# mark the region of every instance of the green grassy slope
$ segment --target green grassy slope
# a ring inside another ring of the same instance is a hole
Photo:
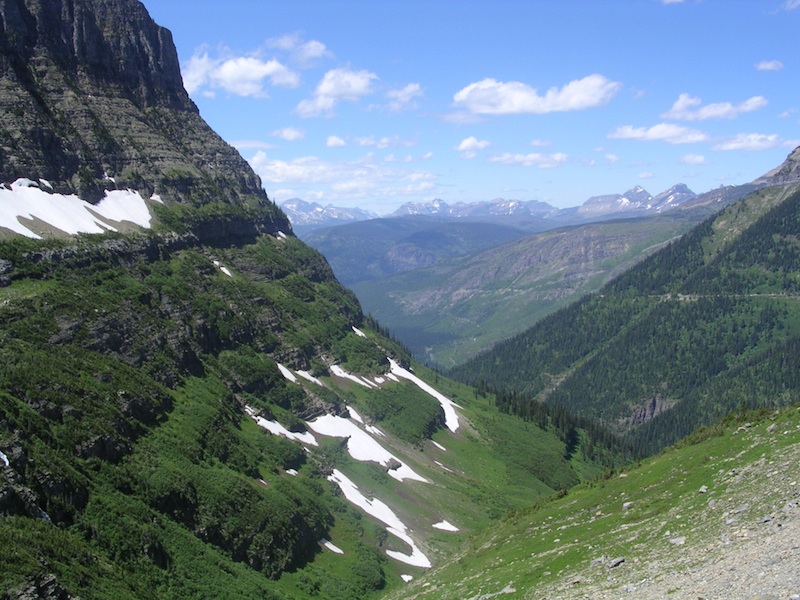
[[[546,422],[544,428],[498,411],[492,399],[416,365],[416,374],[460,406],[460,426],[455,433],[445,427],[440,404],[411,381],[387,379],[388,355],[408,367],[412,364],[402,348],[370,327],[353,295],[337,283],[322,256],[292,237],[268,236],[234,246],[170,245],[172,237],[82,237],[71,251],[62,251],[64,244],[17,239],[0,245],[0,257],[14,264],[5,287],[0,287],[0,490],[0,533],[13,543],[0,548],[0,587],[18,593],[48,589],[88,598],[283,597],[364,598],[404,585],[400,576],[424,571],[389,559],[386,550],[409,552],[405,544],[346,501],[328,478],[335,468],[347,474],[365,495],[385,502],[405,522],[419,546],[435,565],[459,547],[466,533],[487,529],[503,515],[602,472],[619,454],[592,455],[568,450],[558,428]],[[384,432],[380,444],[428,481],[396,481],[385,466],[352,459],[342,438],[315,435],[319,446],[307,446],[264,431],[248,413],[250,409],[296,433],[310,433],[307,423],[324,414],[347,415],[347,405]],[[335,374],[334,365],[383,384],[368,388]],[[431,525],[446,520],[460,532],[437,531]],[[326,549],[321,540],[330,540],[343,554]],[[318,379],[319,383],[297,376],[300,371]],[[296,374],[291,382],[280,369]]]
[[[640,598],[753,597],[764,592],[780,598],[797,590],[790,583],[796,563],[796,534],[800,524],[797,513],[800,440],[800,410],[792,407],[779,412],[739,415],[651,458],[632,468],[569,491],[565,496],[511,516],[489,533],[471,538],[453,559],[402,589],[389,594],[387,598],[560,598],[619,597],[630,594]]]

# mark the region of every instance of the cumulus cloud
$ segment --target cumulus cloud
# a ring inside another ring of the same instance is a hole
[[[341,100],[356,101],[362,97],[372,93],[372,81],[378,79],[377,75],[365,70],[355,71],[345,68],[338,68],[327,71],[315,90],[313,97],[302,101],[298,104],[296,111],[301,117],[331,116],[334,107]]]
[[[750,133],[752,134],[739,134],[723,141],[714,146],[714,150],[730,151],[733,150],[742,150],[757,151],[770,149],[780,145],[780,140],[777,134],[772,134],[768,135],[766,134]]]
[[[462,152],[462,158],[469,159],[473,158],[477,155],[477,151],[485,148],[491,145],[489,141],[485,140],[478,140],[475,136],[471,136],[461,141],[459,145],[455,147],[456,150]]]
[[[295,141],[302,140],[305,136],[305,132],[296,128],[291,127],[287,127],[282,129],[276,130],[271,133],[272,137],[277,137],[286,141]]]
[[[273,86],[293,88],[298,86],[300,82],[299,75],[275,59],[263,60],[256,56],[233,56],[212,58],[206,48],[199,48],[183,67],[183,74],[184,85],[190,94],[201,92],[207,95],[213,94],[216,89],[221,89],[233,95],[255,97],[269,97],[265,87],[268,81]]]
[[[326,146],[330,148],[340,147],[344,147],[346,144],[345,140],[340,137],[335,135],[332,135],[327,138]]]
[[[782,70],[784,66],[782,62],[778,60],[767,60],[756,63],[755,68],[760,71],[777,71]]]
[[[490,162],[516,166],[547,168],[554,168],[563,164],[567,161],[568,155],[561,153],[557,153],[549,155],[545,155],[536,153],[524,154],[518,154],[506,153],[500,155],[492,156],[489,160]]]
[[[686,154],[680,158],[678,162],[681,164],[694,166],[707,164],[707,160],[703,155],[693,154]]]
[[[599,74],[594,74],[577,80],[571,81],[561,88],[552,87],[543,95],[539,95],[537,90],[522,82],[502,82],[489,78],[470,84],[459,91],[454,96],[455,105],[476,114],[496,115],[501,114],[542,114],[546,113],[581,110],[601,106],[609,102],[621,87],[620,83],[614,82]]]
[[[665,119],[686,120],[691,121],[713,119],[732,119],[737,117],[741,114],[761,109],[767,105],[767,100],[762,96],[754,96],[737,105],[728,102],[716,103],[701,106],[702,102],[700,98],[694,97],[682,92],[669,111],[660,116]]]
[[[280,37],[272,38],[267,41],[267,47],[278,49],[288,53],[292,61],[302,67],[307,67],[313,64],[317,59],[326,58],[330,58],[334,55],[327,48],[325,44],[316,40],[304,41],[299,33],[292,33]]]
[[[650,127],[635,127],[628,125],[619,127],[607,136],[611,139],[629,139],[649,141],[664,141],[672,144],[693,143],[703,142],[708,140],[708,136],[704,133],[698,130],[678,125],[665,123],[661,123]]]
[[[411,83],[398,90],[389,90],[386,95],[389,100],[388,106],[391,111],[396,112],[413,109],[417,106],[414,99],[423,95],[421,86],[417,83]]]

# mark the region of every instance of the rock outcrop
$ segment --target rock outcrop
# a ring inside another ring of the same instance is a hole
[[[93,204],[103,197],[105,189],[138,189],[145,198],[156,193],[164,203],[184,202],[197,206],[217,202],[261,208],[286,220],[270,203],[258,177],[235,149],[223,141],[204,121],[183,87],[177,54],[169,31],[153,22],[144,6],[136,0],[0,0],[0,182],[10,183],[18,178],[43,179],[58,193],[74,193]],[[280,226],[289,231],[287,222]]]

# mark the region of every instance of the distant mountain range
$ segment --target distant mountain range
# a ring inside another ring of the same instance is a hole
[[[450,204],[440,199],[434,199],[428,202],[407,202],[385,218],[416,216],[468,219],[489,219],[512,216],[530,218],[537,220],[569,220],[573,223],[619,216],[628,216],[660,213],[679,206],[699,196],[681,182],[654,196],[638,185],[622,194],[617,193],[593,196],[587,199],[581,206],[561,209],[539,200],[522,200],[498,198],[481,202],[458,202]],[[378,214],[364,209],[338,207],[331,205],[323,206],[317,203],[294,198],[281,203],[281,207],[290,219],[297,234],[301,236],[315,229],[377,218]]]

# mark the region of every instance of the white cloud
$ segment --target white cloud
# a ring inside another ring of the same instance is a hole
[[[611,139],[629,139],[651,141],[664,141],[674,144],[703,142],[708,140],[708,136],[704,133],[698,130],[673,124],[662,123],[649,127],[642,127],[636,128],[630,125],[620,127],[607,136]]]
[[[683,0],[661,0],[662,4],[668,5],[671,4],[675,4],[682,3],[685,1]]]
[[[330,58],[334,55],[327,48],[325,44],[316,40],[304,41],[299,33],[294,33],[267,40],[267,47],[278,49],[289,53],[292,61],[298,64],[302,67],[307,67],[314,63],[317,59],[326,58]]]
[[[290,127],[285,128],[273,131],[271,135],[282,139],[286,141],[295,141],[302,140],[305,136],[305,132],[296,128]]]
[[[650,179],[654,177],[654,173],[650,172],[641,172],[637,175],[638,179]]]
[[[346,144],[345,140],[338,136],[332,135],[327,138],[326,146],[330,148],[340,147],[344,147]]]
[[[394,112],[416,108],[416,104],[414,99],[423,95],[421,86],[417,83],[411,83],[398,90],[389,90],[386,95],[389,100],[389,109]]]
[[[265,87],[267,81],[274,86],[294,88],[299,85],[300,79],[296,73],[275,59],[263,60],[255,56],[245,56],[221,58],[211,58],[206,48],[198,48],[183,68],[184,85],[190,94],[200,91],[206,95],[213,95],[213,90],[218,88],[235,95],[254,97],[268,97]]]
[[[708,164],[706,159],[704,156],[696,154],[686,154],[680,158],[678,162],[685,165],[703,165]]]
[[[535,139],[530,142],[531,147],[532,146],[537,147],[546,147],[552,145],[552,141],[546,140]]]
[[[785,6],[786,10],[793,10],[799,8],[800,8],[800,0],[786,0]]]
[[[375,162],[371,153],[354,161],[326,161],[314,156],[301,157],[289,160],[273,159],[263,152],[257,152],[249,161],[268,189],[274,186],[281,186],[281,197],[288,193],[302,197],[309,197],[312,190],[317,192],[316,200],[336,201],[346,200],[391,198],[419,194],[435,188],[436,176],[427,171],[395,167],[383,162]],[[306,192],[299,189],[310,184],[314,189]]]
[[[471,136],[461,141],[459,145],[455,147],[455,150],[462,152],[462,158],[469,159],[473,158],[477,155],[477,151],[486,148],[492,144],[486,140],[478,140],[475,136]]]
[[[760,71],[777,71],[782,70],[784,66],[782,62],[778,60],[767,60],[756,63],[755,68]]]
[[[541,168],[553,168],[561,165],[565,163],[568,157],[565,153],[557,153],[550,155],[544,155],[536,153],[526,154],[516,154],[506,153],[491,157],[488,161],[508,165],[529,167],[533,166]]]
[[[413,142],[406,141],[397,136],[385,136],[378,138],[374,136],[366,136],[364,137],[358,137],[353,140],[356,145],[363,147],[373,147],[379,149],[383,149],[391,147],[409,147],[414,145]]]
[[[605,159],[610,163],[612,164],[616,164],[620,160],[618,156],[615,154],[609,153],[605,155]]]
[[[345,68],[338,68],[327,71],[315,90],[313,98],[301,101],[295,110],[301,117],[331,116],[333,109],[337,102],[341,100],[356,101],[362,97],[372,93],[372,81],[379,78],[376,75],[366,70],[355,71]]]
[[[773,134],[769,135],[765,134],[752,134],[739,134],[727,139],[713,147],[716,150],[728,151],[733,150],[742,150],[757,151],[770,149],[780,145],[780,140],[777,134]]]
[[[538,94],[537,90],[524,83],[514,81],[510,82],[502,82],[489,78],[468,85],[454,95],[454,104],[476,114],[541,114],[555,112],[582,110],[607,104],[621,87],[620,83],[611,81],[599,74],[593,74],[578,80],[571,81],[562,88],[551,87],[543,96]]]
[[[691,121],[713,119],[730,119],[735,118],[741,114],[761,109],[767,105],[767,100],[762,96],[754,96],[737,105],[727,102],[709,104],[701,107],[702,102],[700,98],[693,97],[683,92],[675,102],[670,110],[660,116],[665,119],[686,120]]]

